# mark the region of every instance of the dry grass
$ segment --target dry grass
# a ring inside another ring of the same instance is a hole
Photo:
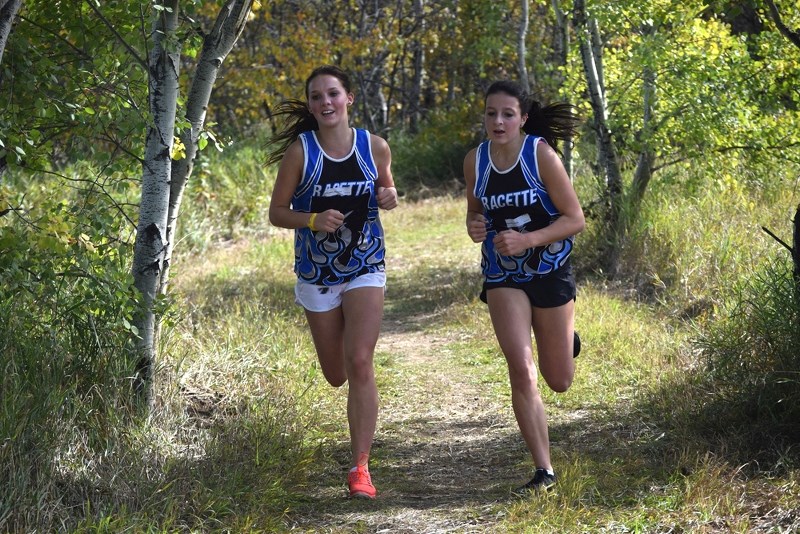
[[[85,502],[103,506],[99,512],[87,509],[77,531],[306,532],[310,533],[637,532],[792,532],[800,528],[800,485],[792,451],[770,465],[736,461],[735,442],[703,432],[701,407],[707,393],[696,388],[691,379],[699,370],[689,324],[659,307],[637,302],[584,280],[580,285],[576,322],[585,343],[572,389],[563,395],[542,389],[549,416],[553,460],[560,477],[556,490],[524,500],[512,499],[509,490],[527,479],[533,467],[513,419],[505,365],[492,331],[485,306],[477,298],[479,249],[467,238],[463,226],[463,201],[459,198],[437,198],[404,205],[384,217],[388,240],[388,285],[384,324],[375,359],[382,404],[370,468],[380,496],[373,502],[347,500],[345,482],[349,459],[345,387],[334,390],[320,376],[302,312],[292,301],[292,233],[270,229],[257,238],[208,248],[200,257],[178,259],[173,289],[183,315],[174,317],[159,383],[163,409],[139,434],[126,437],[127,452],[105,472],[122,491]]]
[[[287,529],[300,532],[709,532],[787,532],[799,526],[800,487],[793,472],[771,479],[727,462],[723,447],[709,451],[706,436],[674,431],[669,411],[682,400],[663,391],[694,367],[689,326],[640,304],[629,302],[587,282],[581,289],[577,321],[586,341],[574,387],[564,396],[543,391],[549,414],[554,461],[562,479],[556,491],[524,501],[510,499],[509,490],[528,478],[532,466],[511,412],[505,367],[492,333],[485,306],[476,300],[478,247],[467,241],[461,222],[461,199],[437,199],[409,205],[385,218],[390,248],[386,319],[375,359],[382,401],[371,471],[381,494],[374,503],[346,500],[344,482],[349,452],[344,414],[345,390],[322,392],[329,400],[322,459],[312,468],[303,502],[287,516]]]

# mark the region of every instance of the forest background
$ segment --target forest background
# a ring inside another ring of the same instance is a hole
[[[628,382],[640,396],[657,386],[659,393],[636,406],[661,424],[678,454],[662,461],[693,465],[713,503],[699,520],[704,530],[748,530],[756,523],[777,532],[797,527],[797,444],[800,437],[800,263],[796,231],[800,176],[800,14],[794,1],[487,1],[177,1],[169,2],[0,0],[0,363],[3,371],[0,404],[0,531],[285,529],[305,501],[301,489],[332,435],[310,429],[315,406],[326,403],[312,359],[299,364],[290,356],[305,351],[301,318],[280,291],[290,263],[290,239],[265,222],[275,168],[263,166],[265,141],[277,125],[271,113],[284,98],[302,98],[304,78],[319,63],[336,63],[352,73],[357,95],[351,121],[389,139],[398,189],[408,210],[425,220],[461,201],[463,154],[482,139],[481,95],[494,78],[519,79],[544,102],[570,101],[586,119],[580,136],[562,149],[589,221],[575,256],[582,285],[596,292],[610,323],[622,324],[632,302],[664,330],[663,347],[644,355],[634,340],[613,340],[591,325],[586,339],[603,350],[626,355],[625,365],[654,371],[658,383]],[[669,493],[650,504],[644,517],[613,522],[591,505],[589,518],[557,511],[561,530],[669,531],[698,525],[672,515],[680,506]],[[201,276],[191,268],[226,249],[240,252],[244,242],[272,251],[250,268],[262,274],[265,293],[238,295],[227,264]],[[216,475],[200,476],[188,466],[225,457],[223,439],[233,433],[260,452]],[[427,312],[473,310],[476,263],[447,282],[458,296]],[[719,511],[730,498],[723,482],[742,478],[769,484],[763,495],[742,497],[743,520]],[[247,491],[249,469],[266,479],[257,503],[225,497]],[[456,313],[446,329],[486,329],[485,322]],[[622,491],[607,503],[613,508],[644,499]],[[262,369],[264,377],[232,384],[231,368],[250,376]],[[461,225],[443,221],[430,231],[459,235]],[[509,517],[514,531],[531,519],[523,514]],[[260,298],[266,303],[256,319],[251,316]],[[247,321],[264,326],[260,332],[246,330]],[[198,335],[206,327],[218,337]],[[677,500],[692,501],[688,489]]]

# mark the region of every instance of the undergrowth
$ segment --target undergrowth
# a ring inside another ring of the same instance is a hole
[[[256,142],[201,161],[184,202],[173,274],[173,308],[167,314],[157,370],[157,410],[147,418],[136,417],[129,395],[130,362],[126,359],[130,305],[126,226],[114,226],[114,240],[101,239],[111,228],[111,210],[71,209],[67,203],[36,202],[23,218],[0,219],[3,287],[0,291],[0,362],[3,368],[0,461],[0,531],[278,531],[286,528],[285,516],[304,502],[319,460],[343,441],[343,426],[329,414],[341,409],[342,392],[325,388],[301,312],[293,303],[292,234],[265,224],[274,169],[265,169]],[[607,283],[592,271],[600,224],[594,218],[577,241],[575,260],[584,292],[579,295],[577,325],[585,341],[585,373],[569,398],[547,395],[546,402],[560,410],[591,413],[598,433],[587,438],[579,421],[556,430],[585,445],[590,454],[558,453],[567,483],[559,497],[532,504],[504,507],[497,512],[510,530],[564,527],[563,531],[686,531],[722,529],[744,532],[769,520],[753,508],[788,509],[797,502],[798,310],[786,261],[772,260],[777,246],[759,227],[786,228],[796,200],[728,173],[710,180],[708,188],[686,188],[687,175],[653,184],[627,245],[622,279]],[[449,194],[404,203],[384,216],[392,281],[387,291],[387,314],[414,318],[457,338],[446,350],[464,358],[457,370],[478,375],[503,400],[505,371],[477,294],[479,250],[464,234],[464,200]],[[592,199],[592,185],[579,175],[575,184],[583,201]],[[31,199],[45,198],[48,187],[28,191]],[[378,365],[391,368],[396,362],[387,356]],[[781,521],[790,526],[797,518],[786,514]]]

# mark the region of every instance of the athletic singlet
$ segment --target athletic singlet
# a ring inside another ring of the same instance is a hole
[[[490,152],[491,141],[486,141],[479,145],[476,155],[476,181],[473,193],[482,204],[487,222],[488,235],[482,245],[482,270],[487,283],[500,282],[510,279],[515,282],[527,282],[539,275],[546,274],[564,265],[567,261],[573,247],[573,236],[546,246],[536,247],[514,256],[503,256],[494,249],[493,239],[498,232],[508,229],[526,233],[545,227],[561,216],[550,198],[539,175],[536,147],[539,141],[545,142],[543,138],[526,135],[516,164],[506,171],[499,172],[491,161]]]
[[[384,233],[379,219],[375,183],[377,179],[377,168],[372,156],[370,133],[361,129],[354,129],[354,145],[349,155],[341,159],[334,159],[325,154],[314,132],[304,132],[299,136],[304,150],[303,174],[292,200],[292,209],[307,212],[318,213],[331,209],[339,210],[345,217],[343,225],[333,233],[300,228],[295,231],[295,272],[300,280],[311,284],[330,286],[348,282],[360,275],[384,270]]]

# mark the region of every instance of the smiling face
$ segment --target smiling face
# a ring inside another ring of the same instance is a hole
[[[347,107],[353,103],[353,94],[347,92],[340,79],[333,75],[327,74],[321,74],[311,79],[307,86],[307,95],[309,108],[320,126],[337,124],[341,120],[347,121],[348,117]]]
[[[521,129],[527,118],[527,114],[522,116],[519,99],[503,92],[489,94],[485,101],[484,124],[489,139],[498,144],[505,144],[517,140],[520,136]]]

